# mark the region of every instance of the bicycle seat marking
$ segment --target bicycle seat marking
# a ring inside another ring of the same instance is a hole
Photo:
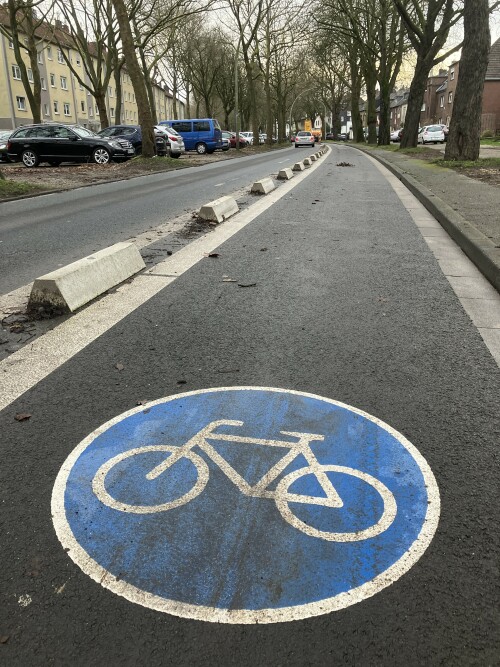
[[[69,456],[56,479],[52,500],[52,513],[57,536],[75,563],[101,585],[135,603],[175,615],[216,622],[255,623],[295,620],[336,610],[370,597],[400,577],[420,558],[432,539],[439,519],[439,492],[432,472],[420,453],[400,434],[383,422],[353,407],[315,395],[270,388],[238,387],[195,391],[161,399],[118,416],[87,437]]]

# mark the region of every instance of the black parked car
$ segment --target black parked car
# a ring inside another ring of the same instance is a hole
[[[128,159],[134,156],[135,150],[129,141],[121,139],[108,139],[101,137],[84,127],[76,125],[61,125],[53,123],[24,126],[14,131],[8,140],[7,147],[8,158],[14,161],[22,161],[26,167],[36,167],[41,162],[47,162],[52,166],[57,166],[62,162],[87,162],[92,161],[99,164],[107,164],[112,160],[118,161]]]
[[[97,135],[107,138],[121,138],[126,139],[131,142],[135,149],[136,155],[142,154],[142,130],[140,125],[113,125],[99,131]],[[155,129],[155,144],[157,156],[166,156],[168,151],[169,145],[169,139]]]
[[[0,130],[0,162],[9,162],[9,159],[7,155],[7,142],[13,131],[12,129],[8,130]]]

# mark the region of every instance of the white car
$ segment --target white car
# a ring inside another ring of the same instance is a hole
[[[245,139],[249,144],[249,145],[253,145],[253,132],[247,131],[244,131],[240,132],[240,136],[243,136]]]
[[[315,142],[315,138],[311,131],[298,131],[295,137],[295,148],[298,148],[300,146],[314,146]]]
[[[445,135],[443,130],[442,125],[428,125],[420,128],[418,134],[417,142],[424,145],[427,143],[432,143],[436,144],[445,142]]]
[[[179,158],[181,154],[185,153],[185,146],[183,137],[168,125],[156,125],[154,129],[156,134],[163,136],[168,141],[169,147],[168,153],[171,158]]]
[[[390,141],[393,142],[399,142],[401,138],[401,131],[399,128],[398,130],[392,131],[390,135]]]

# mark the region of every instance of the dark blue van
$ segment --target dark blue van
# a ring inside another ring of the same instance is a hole
[[[198,154],[212,153],[217,149],[222,149],[223,147],[221,128],[217,120],[209,117],[204,119],[192,119],[164,120],[160,121],[159,125],[167,125],[171,127],[183,137],[186,151],[195,150]]]

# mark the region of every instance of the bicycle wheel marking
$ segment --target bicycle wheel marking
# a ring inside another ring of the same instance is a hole
[[[69,456],[57,477],[52,496],[53,521],[59,540],[82,570],[100,584],[135,603],[174,615],[216,622],[249,623],[288,621],[326,613],[357,603],[396,581],[420,558],[432,539],[439,519],[439,492],[432,472],[420,453],[400,434],[386,424],[360,410],[332,400],[300,392],[258,387],[234,387],[202,390],[168,397],[135,409],[118,416],[89,435]]]

